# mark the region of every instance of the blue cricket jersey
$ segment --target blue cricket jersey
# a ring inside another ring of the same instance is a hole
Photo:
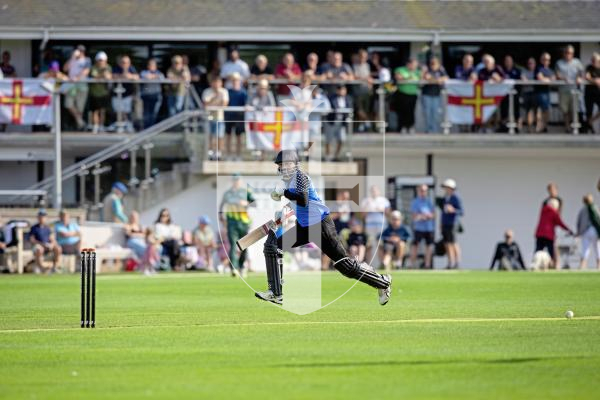
[[[290,204],[294,210],[297,218],[298,224],[303,227],[307,227],[321,222],[326,216],[330,214],[330,210],[319,196],[314,186],[310,177],[301,171],[296,171],[296,172],[290,181],[286,182],[286,189],[293,195],[300,195],[307,192],[308,194],[308,204],[305,206],[299,205],[297,201],[292,201]]]

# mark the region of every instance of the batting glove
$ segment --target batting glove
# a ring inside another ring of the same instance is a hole
[[[280,201],[283,196],[284,190],[286,190],[282,187],[276,187],[271,193],[271,198],[275,201]]]

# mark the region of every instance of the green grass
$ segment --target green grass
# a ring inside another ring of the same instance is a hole
[[[489,273],[485,272],[431,273],[396,273],[392,302],[381,308],[372,289],[359,285],[335,303],[313,314],[299,316],[258,301],[241,281],[225,277],[194,274],[174,274],[148,278],[136,275],[98,276],[97,330],[79,329],[79,276],[0,276],[0,398],[111,399],[157,398],[264,399],[483,399],[579,399],[600,397],[600,318],[600,306],[600,273]],[[336,273],[323,275],[323,297],[332,299],[351,283]],[[249,284],[261,289],[265,276],[251,276]],[[573,321],[562,318],[568,308],[576,312]]]

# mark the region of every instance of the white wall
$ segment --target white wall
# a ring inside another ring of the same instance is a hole
[[[0,189],[7,190],[25,189],[37,181],[37,161],[0,161]]]

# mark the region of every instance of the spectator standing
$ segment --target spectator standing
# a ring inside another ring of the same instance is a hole
[[[525,266],[519,246],[514,240],[514,232],[510,229],[505,232],[504,236],[505,240],[498,243],[491,263],[490,270],[493,270],[498,263],[498,270],[512,271],[510,270],[526,270]]]
[[[576,89],[578,84],[582,83],[584,76],[584,67],[580,60],[574,56],[575,50],[572,45],[567,45],[563,52],[563,58],[557,61],[555,71],[557,80],[561,80],[570,85],[561,85],[558,89],[560,107],[564,120],[566,132],[572,132],[571,124],[573,113],[573,106],[574,98],[571,92]]]
[[[414,236],[411,246],[411,267],[416,268],[418,248],[421,242],[424,242],[424,269],[432,269],[432,260],[434,239],[435,223],[434,205],[428,196],[429,188],[424,184],[417,187],[417,195],[411,203],[411,211],[413,224],[412,228]]]
[[[79,255],[81,244],[81,233],[79,225],[75,222],[71,221],[69,213],[65,210],[61,210],[59,214],[59,220],[54,227],[56,240],[61,249],[61,254],[75,255]]]
[[[496,65],[495,58],[490,55],[486,55],[482,60],[484,68],[480,69],[477,75],[478,80],[483,81],[496,83],[501,82],[504,78],[504,73],[501,67]]]
[[[535,87],[531,85],[523,85],[521,91],[521,95],[523,102],[523,107],[526,114],[528,128],[528,132],[531,133],[535,132],[535,128],[537,109],[537,97]],[[536,73],[537,67],[535,58],[531,57],[527,60],[527,67],[522,74],[522,79],[525,81],[533,81],[537,80]]]
[[[455,78],[459,80],[465,81],[469,81],[473,82],[477,80],[477,74],[474,67],[474,60],[472,55],[467,53],[463,56],[461,65],[458,65],[455,69]]]
[[[115,182],[112,186],[112,191],[104,198],[103,205],[103,221],[106,222],[123,223],[123,224],[128,222],[128,218],[124,211],[123,198],[128,192],[127,186],[121,182]]]
[[[266,79],[261,79],[257,85],[256,91],[249,97],[248,101],[248,105],[256,110],[261,110],[267,107],[276,107],[276,102],[272,92],[270,90],[269,81]]]
[[[504,57],[503,68],[505,78],[517,81],[522,80],[522,74],[520,69],[515,66],[513,58],[510,54]],[[520,114],[520,97],[519,95],[521,86],[515,86],[516,91],[513,95],[513,112],[514,120],[517,121],[517,126],[519,132],[522,128],[522,120]],[[509,112],[509,96],[505,96],[501,103],[501,114],[504,124],[506,125],[510,119]]]
[[[328,115],[329,125],[326,130],[325,156],[327,160],[339,160],[342,147],[346,140],[347,128],[346,118],[349,114],[341,112],[345,109],[353,109],[353,100],[347,93],[347,89],[345,85],[337,85],[336,93],[328,99],[333,112]],[[335,152],[331,155],[331,144],[336,141],[336,147]]]
[[[145,129],[155,124],[157,121],[162,102],[162,84],[158,83],[144,83],[141,87],[141,97],[143,104],[143,125]],[[157,69],[157,63],[155,59],[149,59],[147,63],[147,68],[141,72],[140,76],[142,80],[161,81],[165,79],[165,77],[163,73]]]
[[[338,51],[333,53],[332,62],[324,65],[323,68],[323,73],[325,74],[325,78],[331,80],[354,80],[354,75],[352,69],[348,64],[343,61],[343,57],[342,53]]]
[[[312,52],[307,55],[306,61],[306,65],[303,71],[305,72],[308,71],[312,71],[314,79],[318,80],[321,79],[322,71],[321,67],[319,65],[319,58],[317,54],[313,52]]]
[[[252,79],[265,79],[270,80],[274,78],[274,74],[273,70],[269,64],[266,56],[261,54],[256,57],[255,62],[250,69],[250,75]]]
[[[190,68],[190,72],[191,84],[195,90],[199,97],[203,91],[209,86],[208,73],[207,69],[203,64],[198,64]],[[196,105],[194,102],[193,104],[194,108]],[[184,62],[186,57],[184,56]]]
[[[282,58],[281,63],[276,66],[275,73],[275,77],[288,80],[285,84],[280,84],[278,88],[278,93],[282,96],[290,96],[290,90],[287,85],[290,84],[297,84],[293,81],[300,79],[302,75],[302,71],[299,65],[295,61],[294,57],[292,53],[286,53]]]
[[[341,52],[333,52],[331,58],[331,63],[323,64],[322,69],[324,79],[338,81],[338,80],[345,81],[354,80],[354,75],[352,69],[348,64],[343,61],[343,57]],[[333,94],[335,91],[335,85],[328,84],[323,87],[329,94]]]
[[[214,270],[213,261],[213,253],[217,248],[217,246],[214,231],[210,225],[211,223],[209,216],[201,216],[198,221],[198,225],[193,232],[193,240],[200,258],[207,267],[207,270],[212,271]]]
[[[249,206],[255,199],[250,189],[243,186],[243,182],[239,174],[234,174],[232,181],[232,186],[224,194],[219,209],[219,215],[222,222],[226,223],[227,231],[227,237],[230,245],[229,256],[232,266],[232,275],[234,276],[240,273],[243,277],[246,271],[244,265],[246,258],[246,250],[239,253],[235,242],[248,233],[251,222],[247,210]]]
[[[376,247],[375,241],[379,239],[384,228],[385,221],[391,210],[391,205],[388,199],[382,195],[378,186],[372,185],[370,188],[369,196],[362,201],[361,206],[361,210],[363,213],[365,224],[365,231],[371,242],[367,246],[369,250]]]
[[[236,48],[230,51],[229,60],[222,65],[220,72],[220,76],[229,82],[230,77],[235,73],[239,74],[244,84],[250,76],[250,70],[248,64],[240,58],[239,52]],[[229,86],[226,87],[229,88]]]
[[[211,144],[209,150],[209,158],[214,159],[220,159],[223,145],[222,140],[224,136],[225,129],[224,116],[224,112],[222,108],[228,106],[229,102],[229,95],[227,90],[223,86],[223,80],[219,77],[215,77],[211,82],[211,86],[202,93],[202,100],[207,107],[218,107],[222,109],[210,110],[208,115],[212,116],[212,120],[210,120],[210,126]]]
[[[427,68],[423,70],[422,79],[428,82],[423,86],[421,99],[423,104],[424,116],[426,123],[426,133],[436,133],[440,131],[441,117],[441,88],[447,79],[448,75],[437,57],[432,57]]]
[[[548,201],[552,199],[556,199],[559,205],[557,210],[560,215],[562,213],[563,205],[563,201],[558,192],[558,187],[556,183],[550,182],[547,186],[548,197],[542,202],[542,207],[548,204]],[[560,260],[560,251],[559,246],[555,244],[554,253],[556,260]]]
[[[382,232],[381,238],[383,246],[380,249],[380,258],[387,273],[389,272],[394,268],[399,269],[403,267],[403,262],[406,251],[406,244],[410,238],[410,232],[402,223],[402,215],[400,211],[396,210],[390,214],[388,227]]]
[[[418,84],[422,75],[418,69],[418,59],[410,57],[407,61],[405,66],[396,68],[394,73],[397,84],[397,90],[395,96],[395,109],[398,116],[398,123],[401,133],[414,133],[415,115],[415,110],[417,102],[419,89]]]
[[[348,237],[347,243],[350,256],[352,257],[356,257],[359,262],[364,262],[366,254],[366,250],[368,243],[368,236],[364,233],[364,229],[362,224],[358,219],[354,219],[350,221],[350,229],[351,231]]]
[[[550,68],[551,58],[550,53],[544,52],[540,58],[540,64],[537,68],[536,73],[536,80],[543,84],[536,85],[537,100],[537,104],[541,111],[542,117],[538,124],[537,133],[547,133],[548,131],[547,127],[549,119],[549,111],[551,106],[550,97],[550,87],[548,84],[556,80],[555,72]]]
[[[442,236],[446,251],[448,262],[446,269],[458,269],[460,261],[460,248],[456,239],[456,233],[462,230],[460,222],[460,217],[464,215],[462,201],[456,193],[457,183],[452,179],[447,179],[441,184],[445,192],[444,196],[441,200],[441,207],[442,211],[441,220],[441,228]]]
[[[112,99],[112,105],[114,110],[117,114],[117,122],[122,125],[124,125],[127,130],[131,132],[133,131],[133,126],[131,120],[131,116],[133,109],[133,99],[136,89],[134,83],[127,82],[125,83],[118,83],[116,89],[113,91],[117,94]],[[119,79],[131,81],[135,81],[139,80],[139,76],[135,68],[131,63],[131,58],[127,55],[119,56],[118,65],[113,68],[113,76],[115,79]]]
[[[11,63],[11,55],[9,51],[3,51],[2,56],[2,60],[0,64],[0,70],[4,78],[15,78],[17,77],[17,73],[15,68]],[[2,79],[1,76],[0,79]]]
[[[68,80],[68,76],[62,73],[60,69],[60,63],[57,61],[52,61],[46,71],[40,74],[41,79],[55,79],[64,81]]]
[[[580,269],[587,269],[587,261],[591,252],[593,251],[596,259],[596,268],[600,270],[600,214],[597,207],[595,206],[592,194],[587,194],[583,199],[583,206],[580,211],[577,218],[577,231],[576,235],[581,239],[581,254]]]
[[[487,53],[483,53],[480,61],[475,67],[475,72],[476,76],[478,75],[481,70],[485,68],[485,62],[486,58],[491,56],[491,55]]]
[[[241,161],[242,141],[242,136],[245,132],[244,111],[232,111],[225,113],[225,124],[226,130],[225,143],[227,155],[231,156],[233,153],[232,148],[232,136],[236,135],[236,147],[235,154],[236,160]],[[228,90],[229,101],[228,106],[231,107],[245,107],[248,100],[246,90],[242,87],[241,77],[235,72],[231,77],[231,86]]]
[[[562,212],[563,202],[562,198],[559,195],[557,183],[551,182],[547,185],[547,189],[548,197],[544,199],[542,206],[544,206],[548,204],[549,200],[553,199],[557,200],[559,205],[558,208],[558,212],[560,213]]]
[[[64,69],[68,76],[70,81],[75,82],[68,86],[65,95],[65,100],[64,105],[76,122],[78,129],[83,130],[85,127],[85,122],[83,119],[83,113],[85,108],[88,95],[88,88],[87,83],[77,83],[77,82],[86,80],[89,75],[91,67],[91,61],[86,55],[86,48],[82,45],[78,45],[65,65]]]
[[[371,69],[372,77],[379,80],[383,84],[390,82],[392,79],[391,75],[390,70],[387,66],[387,62],[382,59],[381,55],[377,52],[373,52],[371,55],[371,63],[372,67]]]
[[[139,215],[138,211],[132,211],[129,216],[128,222],[124,227],[126,238],[126,246],[133,251],[138,260],[143,260],[147,245],[145,231],[143,227],[140,222]]]
[[[559,267],[559,258],[555,251],[555,228],[559,226],[573,235],[573,232],[562,220],[559,213],[559,201],[555,198],[550,198],[542,208],[535,234],[536,240],[535,252],[546,250],[552,258],[554,267],[558,269]]]
[[[355,100],[355,106],[357,119],[359,122],[357,131],[362,132],[370,129],[370,124],[368,116],[370,113],[370,106],[371,102],[370,91],[372,87],[371,67],[369,63],[369,53],[364,49],[360,49],[358,52],[356,63],[353,63],[352,67],[354,78],[362,82],[357,85],[353,85],[353,93]]]
[[[182,111],[184,106],[187,88],[191,80],[191,75],[188,66],[184,65],[183,61],[183,57],[179,55],[175,55],[171,60],[171,65],[167,72],[167,79],[179,82],[180,83],[174,83],[169,85],[169,90],[167,96],[167,101],[169,116],[172,116]]]
[[[586,66],[585,77],[587,83],[584,96],[586,112],[586,123],[590,132],[594,134],[593,125],[593,117],[594,105],[600,114],[600,53],[595,52],[592,56],[590,65]]]
[[[110,97],[110,84],[107,82],[90,83],[89,88],[89,109],[92,113],[93,134],[105,130],[106,112],[109,107],[111,102]],[[95,62],[90,71],[90,78],[100,80],[108,80],[112,79],[112,67],[107,63],[108,57],[104,51],[99,51],[95,57]]]
[[[173,223],[169,210],[166,207],[160,210],[159,215],[154,225],[154,234],[158,241],[162,247],[162,255],[166,256],[169,260],[169,264],[172,269],[178,269],[178,260],[180,256],[180,249],[182,237],[182,232],[181,227]]]
[[[337,233],[339,233],[343,230],[348,228],[352,218],[351,197],[349,190],[344,190],[337,193],[336,198],[335,210],[336,218],[333,218]]]
[[[29,235],[29,239],[33,246],[34,255],[36,264],[36,272],[40,272],[46,269],[44,263],[44,255],[50,253],[53,255],[53,261],[52,268],[50,272],[54,272],[57,264],[59,264],[62,251],[60,247],[57,243],[54,235],[50,227],[47,223],[47,214],[44,209],[39,210],[37,215],[38,223],[31,227]]]

